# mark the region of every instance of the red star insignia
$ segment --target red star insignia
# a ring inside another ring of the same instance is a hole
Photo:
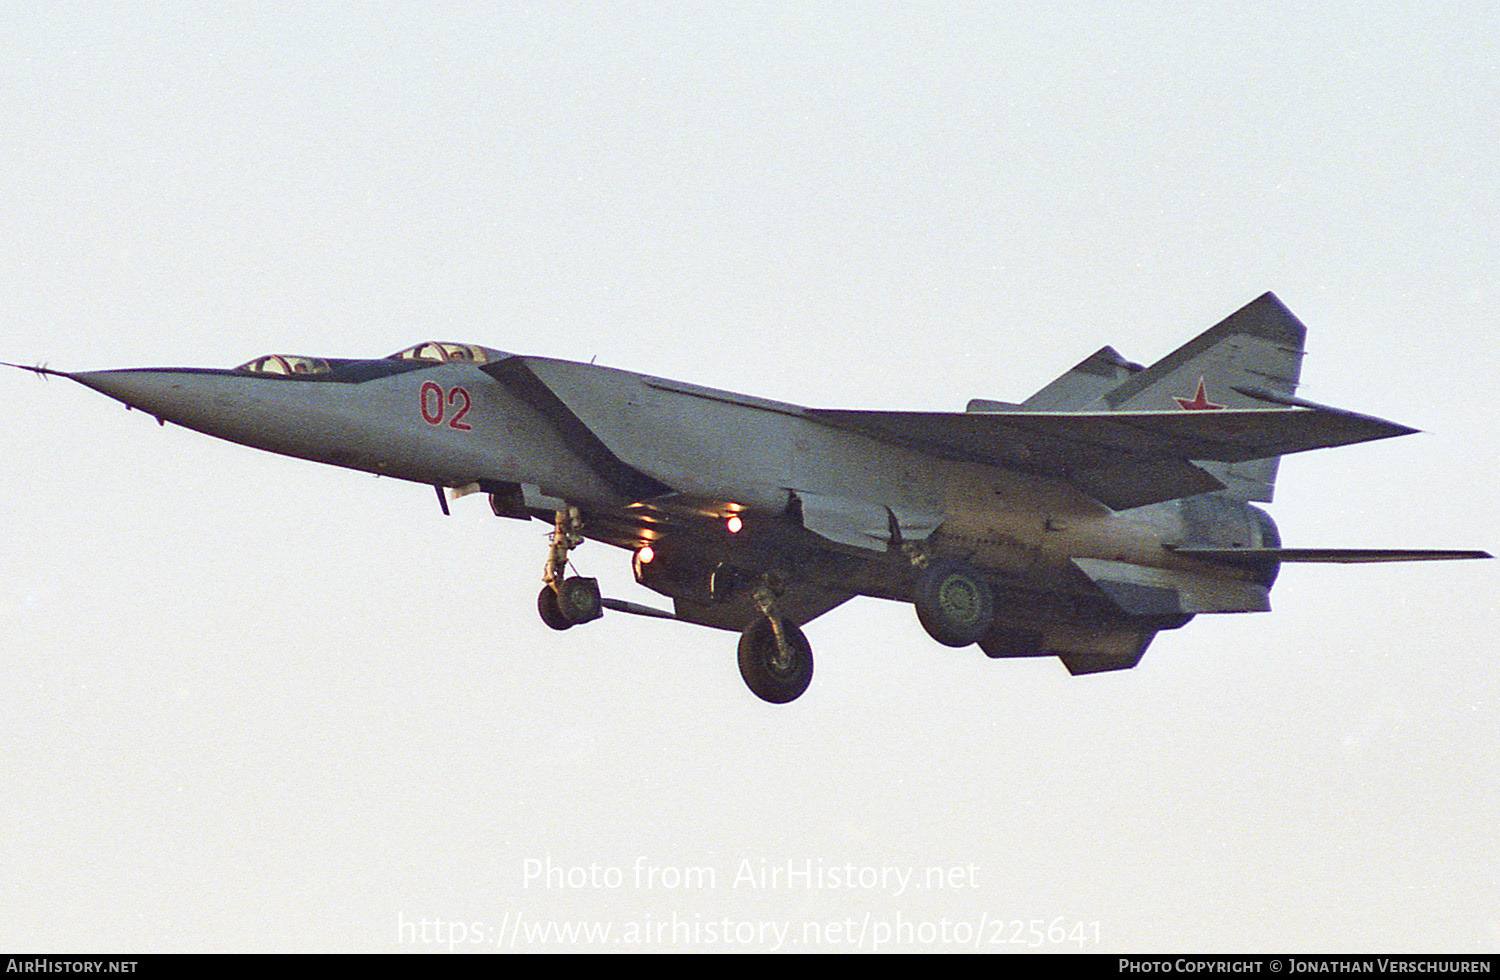
[[[1200,377],[1195,395],[1191,400],[1173,396],[1175,401],[1185,410],[1195,411],[1208,410],[1219,410],[1224,409],[1225,405],[1211,402],[1207,399],[1204,379]]]

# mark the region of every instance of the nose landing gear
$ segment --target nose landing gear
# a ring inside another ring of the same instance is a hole
[[[795,621],[781,612],[779,600],[785,587],[778,575],[768,574],[749,592],[757,612],[744,629],[738,645],[738,661],[742,678],[753,694],[767,702],[781,704],[795,700],[807,690],[813,675],[813,659],[810,643]],[[557,510],[537,605],[539,616],[549,628],[560,631],[601,617],[604,609],[677,620],[678,615],[615,599],[602,600],[597,579],[567,575],[569,552],[584,542],[582,514],[575,506]],[[709,577],[709,592],[717,602],[729,601],[735,589],[735,569],[720,564]]]
[[[604,612],[597,579],[566,575],[569,552],[585,540],[581,533],[582,519],[576,507],[556,511],[555,526],[550,535],[550,549],[543,573],[544,585],[538,597],[538,612],[544,623],[554,630],[562,630],[600,618]]]

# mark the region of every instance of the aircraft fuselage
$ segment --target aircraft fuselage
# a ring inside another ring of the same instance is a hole
[[[824,425],[794,405],[589,364],[502,355],[487,366],[506,381],[469,362],[332,361],[328,375],[268,376],[214,369],[147,369],[77,373],[69,376],[154,417],[258,449],[440,487],[523,486],[537,511],[561,500],[590,512],[625,512],[629,505],[663,497],[776,520],[799,504],[803,526],[828,529],[830,548],[899,553],[902,518],[985,568],[1053,589],[1075,590],[1072,558],[1098,558],[1146,566],[1201,570],[1204,563],[1172,556],[1162,545],[1187,542],[1252,547],[1260,543],[1253,507],[1223,508],[1212,526],[1187,519],[1178,501],[1114,512],[1067,483],[1051,477],[949,458]],[[654,540],[645,528],[638,539],[610,542],[638,549]],[[1228,569],[1229,577],[1251,579],[1250,572]]]
[[[1159,630],[1178,628],[1199,613],[1264,611],[1281,561],[1401,561],[1488,557],[1477,551],[1283,548],[1271,517],[1248,501],[1269,501],[1283,454],[1408,434],[1405,426],[1296,398],[1306,328],[1268,293],[1145,369],[1105,346],[1019,405],[975,399],[964,413],[817,409],[611,368],[444,342],[425,343],[374,361],[268,355],[234,369],[141,369],[62,374],[158,418],[259,449],[435,486],[446,513],[448,493],[486,492],[496,515],[554,524],[537,610],[558,631],[598,618],[605,609],[650,614],[740,632],[740,671],[755,694],[776,703],[799,697],[812,677],[811,650],[800,627],[857,594],[911,602],[929,636],[948,646],[979,645],[991,658],[1055,655],[1075,674],[1131,668]],[[570,574],[569,552],[587,538],[630,550],[636,581],[674,600],[671,613],[599,595],[597,580]]]

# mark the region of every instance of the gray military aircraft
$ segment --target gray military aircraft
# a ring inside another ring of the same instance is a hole
[[[1269,292],[1149,367],[1136,366],[1106,346],[1020,404],[975,400],[961,413],[813,409],[611,368],[515,354],[468,344],[429,341],[374,361],[270,354],[232,369],[31,370],[70,378],[158,418],[255,448],[435,486],[445,514],[449,496],[485,492],[496,516],[554,523],[537,609],[547,625],[560,631],[599,618],[606,609],[655,616],[739,632],[738,665],[749,688],[766,702],[790,702],[808,688],[814,660],[801,626],[858,594],[912,603],[928,635],[949,647],[976,644],[991,658],[1057,656],[1073,675],[1134,667],[1158,631],[1179,628],[1199,613],[1264,611],[1282,562],[1366,562],[1490,557],[1479,551],[1284,548],[1270,516],[1249,501],[1270,501],[1280,455],[1411,433],[1412,428],[1295,398],[1306,328]],[[631,551],[636,581],[672,599],[672,612],[601,596],[596,579],[568,574],[570,552],[588,538]]]

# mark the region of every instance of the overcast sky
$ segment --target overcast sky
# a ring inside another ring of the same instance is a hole
[[[0,757],[0,948],[55,951],[428,950],[441,918],[458,948],[544,948],[533,928],[610,927],[610,949],[914,948],[1008,950],[1059,924],[1070,937],[1045,949],[1492,952],[1500,943],[1500,682],[1496,563],[1285,568],[1268,614],[1208,617],[1159,637],[1136,670],[1074,679],[1056,660],[998,661],[932,643],[908,606],[858,599],[808,626],[818,673],[807,695],[782,708],[757,701],[739,680],[734,634],[619,616],[556,635],[534,613],[546,528],[493,518],[477,496],[441,516],[430,488],[259,453],[151,420],[70,382],[0,375]],[[1418,426],[1424,434],[1286,459],[1272,510],[1288,546],[1483,547],[1500,546],[1494,392],[1500,361],[1500,9],[1491,3],[1260,3],[1213,4],[42,4],[0,10],[0,360],[73,368],[234,365],[268,352],[373,358],[430,338],[602,363],[818,407],[961,410],[970,397],[1021,399],[1106,342],[1146,364],[1269,289],[1309,326],[1302,396]],[[645,602],[624,554],[589,543],[573,559],[612,594]]]

